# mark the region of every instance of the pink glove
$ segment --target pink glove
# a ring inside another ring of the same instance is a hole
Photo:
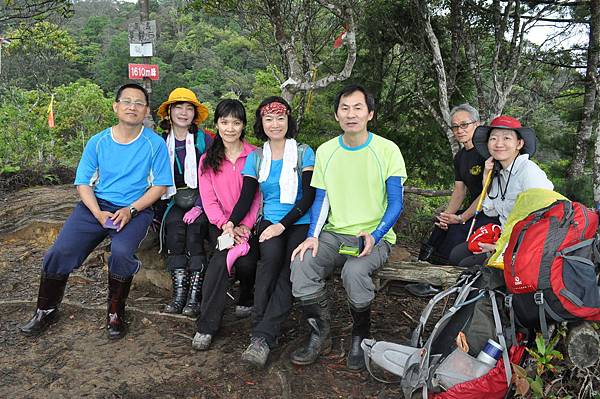
[[[235,262],[238,258],[247,255],[250,249],[250,247],[247,241],[243,241],[245,242],[240,243],[229,249],[226,258],[226,264],[229,276],[232,277],[232,269]]]
[[[203,213],[202,209],[196,206],[194,206],[188,211],[184,214],[183,218],[183,222],[187,224],[191,224]]]

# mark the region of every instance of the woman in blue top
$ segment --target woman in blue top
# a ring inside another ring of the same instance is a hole
[[[306,237],[310,221],[309,211],[314,199],[315,191],[310,185],[315,159],[314,151],[307,145],[298,143],[293,139],[297,134],[297,125],[291,114],[291,107],[283,98],[273,96],[264,100],[257,109],[254,127],[255,135],[266,143],[248,156],[243,172],[244,178],[241,196],[229,219],[236,225],[238,221],[248,210],[258,184],[262,195],[262,219],[258,224],[258,231],[261,257],[257,266],[254,301],[253,328],[251,343],[242,356],[242,360],[258,367],[264,367],[271,348],[275,345],[280,333],[282,323],[286,320],[292,305],[292,296],[290,278],[290,265],[291,253]]]
[[[180,313],[192,317],[199,316],[201,289],[207,262],[203,241],[208,237],[208,220],[203,211],[202,203],[199,193],[197,168],[201,156],[212,143],[214,134],[198,127],[208,117],[208,109],[199,102],[194,92],[186,88],[176,88],[170,94],[168,100],[162,103],[157,112],[161,120],[160,125],[164,132],[163,137],[166,141],[171,165],[171,171],[175,184],[169,187],[166,193],[157,204],[155,208],[163,221],[161,232],[161,251],[163,242],[166,247],[166,266],[172,277],[172,299],[164,308],[165,313]]]

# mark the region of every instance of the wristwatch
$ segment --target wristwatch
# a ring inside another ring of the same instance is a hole
[[[130,205],[129,208],[130,213],[132,218],[136,217],[138,215],[139,211],[132,205]]]

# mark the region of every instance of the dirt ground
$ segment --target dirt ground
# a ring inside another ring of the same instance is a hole
[[[330,283],[333,301],[332,331],[334,338],[333,352],[309,367],[295,367],[288,360],[289,354],[304,338],[306,329],[296,308],[285,325],[279,348],[275,349],[265,370],[257,371],[246,368],[240,361],[240,355],[249,343],[250,319],[237,319],[232,315],[233,301],[229,307],[221,330],[209,351],[196,353],[189,344],[195,331],[195,320],[159,313],[168,296],[163,292],[133,289],[128,302],[129,334],[122,340],[110,343],[105,335],[106,277],[99,257],[92,255],[84,265],[71,276],[61,311],[61,320],[40,337],[32,338],[21,335],[17,328],[30,317],[35,306],[41,261],[47,244],[13,237],[0,240],[0,386],[0,398],[306,398],[398,398],[401,394],[399,386],[382,384],[372,379],[368,372],[351,373],[345,369],[345,356],[349,343],[351,323],[339,278]],[[426,301],[407,295],[395,296],[383,288],[374,301],[372,335],[377,339],[402,343],[407,340]]]

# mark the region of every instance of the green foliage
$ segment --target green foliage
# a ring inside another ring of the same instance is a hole
[[[113,36],[110,40],[106,49],[90,68],[94,81],[108,93],[113,93],[118,87],[127,82],[128,74],[128,63],[132,62],[129,58],[129,54],[128,33],[123,31]]]
[[[112,125],[115,121],[111,107],[112,100],[105,98],[99,86],[86,80],[82,80],[56,88],[54,107],[56,127],[52,129],[48,127],[47,120],[48,116],[47,111],[51,95],[37,91],[30,91],[19,89],[11,89],[3,92],[0,109],[0,170],[8,172],[20,169],[41,168],[59,163],[74,167],[79,159],[85,142],[101,129]]]
[[[67,31],[50,22],[45,21],[30,25],[23,25],[13,31],[8,33],[9,37],[19,38],[13,41],[6,47],[2,60],[3,76],[7,76],[7,81],[3,82],[4,85],[11,85],[31,89],[37,87],[52,87],[69,82],[75,77],[79,76],[76,66],[79,56],[76,42]]]
[[[546,373],[557,373],[561,371],[561,367],[555,363],[558,360],[563,360],[563,356],[562,353],[555,349],[558,340],[564,336],[564,331],[561,330],[547,343],[541,333],[537,333],[535,341],[535,349],[526,348],[529,354],[535,362],[535,368],[537,376],[541,376]]]
[[[564,195],[573,201],[577,201],[587,205],[588,206],[593,206],[593,186],[591,173],[587,173],[575,179],[567,179],[566,174],[570,164],[569,160],[555,160],[542,163],[543,162],[537,162],[541,168],[547,175],[554,185],[554,190]]]
[[[40,137],[31,143],[21,136],[15,141],[41,147],[22,156],[38,163],[41,154],[53,154],[72,164],[81,148],[86,132],[94,132],[107,125],[104,120],[66,121],[58,89],[84,77],[96,83],[110,102],[116,88],[127,81],[127,63],[143,61],[129,56],[127,25],[140,17],[136,3],[91,0],[72,4],[75,14],[60,27],[47,19],[3,33],[16,39],[4,47],[0,85],[4,118],[24,130],[35,130]],[[292,104],[296,115],[303,109],[299,139],[315,148],[323,142],[339,134],[339,126],[333,117],[332,103],[338,89],[351,81],[364,84],[377,98],[376,114],[368,129],[397,143],[403,152],[411,186],[448,189],[453,185],[452,156],[446,135],[424,104],[437,105],[437,90],[432,63],[421,30],[414,27],[417,22],[415,4],[407,0],[395,1],[374,0],[360,3],[360,13],[355,13],[357,24],[358,56],[350,79],[311,93],[299,93]],[[163,0],[150,2],[150,18],[158,21],[159,36],[151,62],[160,65],[160,81],[152,82],[151,111],[155,110],[174,87],[190,87],[211,110],[222,98],[239,98],[247,108],[250,134],[257,104],[267,96],[281,94],[280,83],[285,80],[285,64],[274,40],[268,14],[258,12],[265,5],[259,2]],[[580,71],[555,66],[559,64],[574,64],[582,60],[568,52],[550,52],[542,55],[549,64],[542,64],[532,59],[523,65],[505,110],[536,130],[540,143],[536,158],[560,192],[591,205],[591,164],[580,181],[566,181],[565,174],[572,152],[583,100],[583,89]],[[464,47],[452,48],[453,15],[435,11],[431,21],[445,59],[451,61],[446,67],[449,79],[456,82],[457,89],[449,92],[451,105],[467,101],[477,103],[475,84]],[[307,33],[318,46],[312,48],[319,66],[318,77],[341,68],[346,48],[332,49],[331,44],[341,29],[340,21],[308,1],[300,15],[310,16]],[[470,32],[478,36],[477,48],[484,86],[491,78],[489,64],[495,45],[492,16],[470,7],[466,10],[472,14]],[[50,91],[57,94],[57,127],[46,139],[45,108]],[[424,217],[439,206],[438,200],[426,199],[415,212]],[[285,28],[307,22],[296,18],[296,14],[286,13]],[[7,101],[14,105],[16,96],[22,99],[26,113],[10,108]],[[447,1],[429,4],[438,11],[447,10]],[[1,158],[0,165],[22,165],[18,160]],[[18,94],[14,87],[24,90],[40,90],[35,94]],[[280,5],[284,10],[295,11],[295,2]],[[83,108],[71,114],[94,115]],[[204,125],[214,129],[211,115]],[[249,15],[232,14],[241,10],[251,10]],[[527,54],[535,48],[528,43],[524,50]],[[14,122],[17,114],[27,118]],[[299,52],[300,63],[307,62]],[[250,24],[246,17],[260,23]]]
[[[547,375],[554,375],[560,373],[563,368],[557,363],[563,360],[563,354],[555,348],[559,340],[565,336],[565,329],[559,328],[557,332],[549,342],[546,342],[542,335],[538,333],[535,340],[535,348],[525,348],[533,361],[532,367],[533,367],[533,376],[527,376],[522,368],[515,366],[514,367],[518,377],[525,377],[531,391],[532,396],[536,399],[549,398],[557,398],[559,397],[548,391],[545,380],[550,377]],[[560,397],[566,399],[571,398],[571,396]]]

